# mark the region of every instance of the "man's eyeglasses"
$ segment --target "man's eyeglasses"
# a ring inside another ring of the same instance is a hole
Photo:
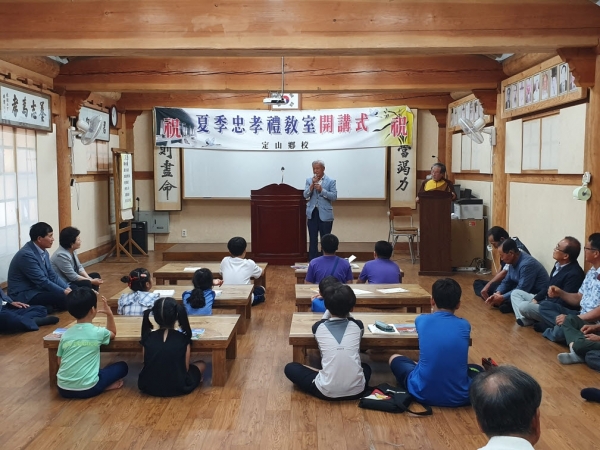
[[[593,251],[599,252],[600,250],[599,250],[595,248],[588,247],[584,247],[584,250]]]
[[[557,245],[554,250],[564,253],[566,253],[564,250],[560,249],[558,245]]]

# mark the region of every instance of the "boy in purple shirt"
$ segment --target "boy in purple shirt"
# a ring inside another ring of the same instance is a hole
[[[358,283],[383,284],[388,284],[401,283],[402,279],[399,266],[394,262],[390,260],[393,252],[393,247],[388,241],[378,241],[375,245],[374,258],[376,259],[366,262],[358,278]]]
[[[339,245],[339,240],[334,234],[327,234],[321,238],[321,244],[323,256],[311,260],[307,272],[305,283],[310,284],[318,284],[323,279],[328,276],[333,276],[338,279],[341,283],[352,283],[353,279],[352,269],[348,261],[335,255]]]

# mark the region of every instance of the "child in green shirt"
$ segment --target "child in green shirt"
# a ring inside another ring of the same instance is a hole
[[[102,309],[97,309],[97,299],[99,294],[90,288],[82,287],[69,293],[66,300],[68,312],[77,319],[77,323],[66,330],[61,339],[57,352],[59,367],[57,378],[58,390],[60,395],[65,398],[90,398],[98,395],[107,390],[118,389],[123,386],[123,378],[128,374],[128,365],[123,361],[108,365],[104,369],[100,369],[100,345],[107,345],[116,335],[116,327],[113,314],[104,296],[100,296],[102,303]],[[92,322],[97,313],[105,314],[107,318],[106,328],[94,326]]]

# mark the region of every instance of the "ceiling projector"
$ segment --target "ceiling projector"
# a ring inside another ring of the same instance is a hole
[[[286,104],[286,100],[284,99],[282,95],[278,94],[271,96],[263,99],[263,103],[266,104]]]

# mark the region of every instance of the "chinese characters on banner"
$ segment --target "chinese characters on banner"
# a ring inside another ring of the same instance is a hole
[[[10,87],[6,85],[0,84],[0,124],[10,125],[23,128],[52,131],[51,110],[51,100],[50,96],[44,94],[31,92],[14,87]]]
[[[180,148],[166,147],[155,147],[154,168],[155,209],[156,211],[181,210],[182,189],[180,163]]]
[[[156,129],[155,134],[156,147],[207,148],[218,150],[283,151],[323,150],[393,146],[412,146],[413,128],[413,112],[405,105],[395,107],[357,108],[327,110],[276,111],[250,110],[222,110],[183,108],[154,108]]]
[[[413,146],[396,146],[390,148],[390,207],[407,207],[416,208],[416,202],[417,189],[416,169],[416,136],[413,140]],[[414,127],[415,131],[417,125],[415,119]]]
[[[133,192],[133,177],[132,154],[122,153],[120,158],[121,162],[121,202],[122,218],[127,220],[127,217],[132,216],[131,211],[133,208],[134,203]]]

